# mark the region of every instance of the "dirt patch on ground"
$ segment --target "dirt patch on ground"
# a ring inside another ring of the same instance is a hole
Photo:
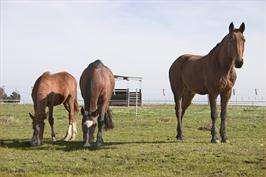
[[[170,118],[159,118],[159,121],[162,122],[169,122],[170,120]]]
[[[198,128],[198,130],[207,131],[211,131],[212,123],[209,123],[205,125]]]
[[[0,116],[0,125],[6,125],[10,123],[13,119],[13,117],[4,116]]]

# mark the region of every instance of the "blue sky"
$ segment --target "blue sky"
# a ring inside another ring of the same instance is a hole
[[[97,1],[12,1],[1,0],[1,50],[0,85],[4,85],[8,93],[15,88],[21,92],[24,99],[29,99],[31,88],[39,75],[48,70],[52,72],[67,71],[75,76],[78,81],[82,71],[90,62],[96,59],[101,59],[116,74],[121,74],[133,76],[140,76],[144,78],[142,86],[145,99],[161,99],[161,89],[166,89],[167,99],[172,99],[168,78],[168,70],[173,61],[181,55],[187,53],[206,55],[228,32],[228,27],[231,21],[237,27],[244,21],[246,25],[245,37],[247,42],[244,57],[245,62],[243,68],[237,70],[238,76],[235,87],[238,94],[244,97],[253,96],[255,87],[259,89],[259,94],[266,98],[266,48],[265,44],[266,38],[266,1],[260,1],[178,1]],[[118,82],[118,86],[126,85]],[[135,83],[130,86],[135,87]]]

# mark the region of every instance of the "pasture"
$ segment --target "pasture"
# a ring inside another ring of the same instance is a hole
[[[135,111],[133,107],[128,108],[124,107],[113,107],[115,129],[104,133],[104,137],[105,145],[98,149],[87,149],[82,147],[81,116],[79,112],[78,123],[78,136],[76,141],[72,142],[67,142],[59,141],[52,143],[50,136],[50,127],[46,119],[45,124],[44,145],[37,147],[30,147],[28,142],[32,135],[32,125],[28,113],[33,110],[32,105],[22,105],[0,104],[0,176],[84,176],[104,177],[107,176],[142,176],[146,177],[157,176],[265,176],[266,172],[266,153],[265,149],[266,121],[266,107],[257,107],[229,106],[228,113],[228,131],[229,143],[225,144],[210,144],[211,135],[209,131],[198,130],[198,128],[207,124],[210,122],[210,111],[208,106],[199,106],[193,105],[188,108],[184,120],[184,130],[185,142],[177,142],[175,138],[176,134],[176,119],[173,105],[164,105],[144,106],[138,110],[139,116],[135,117]],[[63,107],[56,107],[54,112],[55,114],[55,127],[57,139],[62,139],[66,132],[68,119],[67,114]]]

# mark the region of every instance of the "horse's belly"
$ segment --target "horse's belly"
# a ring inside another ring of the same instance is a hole
[[[208,94],[208,91],[207,90],[203,90],[201,91],[200,91],[196,94],[204,95]]]
[[[204,95],[208,94],[208,90],[205,88],[199,88],[193,87],[195,88],[188,89],[193,93],[203,95]]]
[[[196,94],[204,95],[209,93],[208,92],[208,91],[206,87],[205,88],[204,80],[203,78],[200,78],[196,79],[192,79],[185,81],[185,83],[186,89]]]
[[[56,93],[51,94],[49,95],[48,104],[50,106],[56,106],[62,104],[64,102],[65,98],[63,95]]]
[[[183,69],[182,77],[182,81],[183,81],[187,89],[192,92],[196,94],[202,94],[200,95],[208,94],[208,91],[206,87],[204,74],[203,69],[199,64],[201,64],[200,63],[193,61],[188,61]]]

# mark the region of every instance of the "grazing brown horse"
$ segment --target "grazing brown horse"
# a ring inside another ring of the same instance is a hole
[[[33,100],[34,106],[34,116],[30,112],[29,114],[32,119],[33,131],[34,129],[33,136],[31,141],[31,145],[35,146],[36,145],[41,145],[42,143],[44,128],[44,120],[47,116],[45,110],[47,106],[49,111],[48,110],[49,123],[51,127],[51,132],[52,140],[56,142],[54,127],[53,107],[62,104],[62,102],[69,115],[69,125],[68,130],[64,139],[65,141],[74,140],[77,132],[76,123],[76,112],[78,112],[77,93],[77,82],[73,76],[66,72],[60,72],[55,74],[51,74],[48,72],[43,73],[36,81],[33,88],[31,96]]]
[[[226,35],[221,42],[216,45],[207,55],[203,56],[186,54],[179,57],[171,66],[169,72],[169,76],[171,88],[174,95],[176,115],[178,120],[177,129],[177,134],[176,138],[179,140],[183,140],[183,115],[190,104],[195,94],[208,94],[210,103],[212,124],[211,132],[212,136],[211,143],[218,143],[216,128],[216,120],[218,116],[216,109],[216,99],[219,94],[221,98],[221,120],[220,133],[222,142],[226,142],[227,140],[226,128],[227,106],[231,95],[232,89],[236,79],[236,73],[234,67],[241,68],[243,64],[243,60],[244,44],[245,40],[243,34],[246,25],[242,23],[239,29],[235,29],[232,22],[229,27],[229,34]]]
[[[83,137],[84,143],[84,147],[88,147],[92,145],[93,141],[93,136],[97,122],[98,122],[98,129],[96,145],[97,147],[103,145],[103,140],[102,136],[103,132],[103,126],[105,126],[105,130],[113,128],[112,115],[109,109],[109,101],[112,95],[114,88],[115,83],[114,76],[109,68],[104,65],[100,60],[96,60],[87,67],[83,72],[80,79],[80,87],[82,96],[84,100],[84,107],[81,108],[81,112],[83,116],[82,123]]]

